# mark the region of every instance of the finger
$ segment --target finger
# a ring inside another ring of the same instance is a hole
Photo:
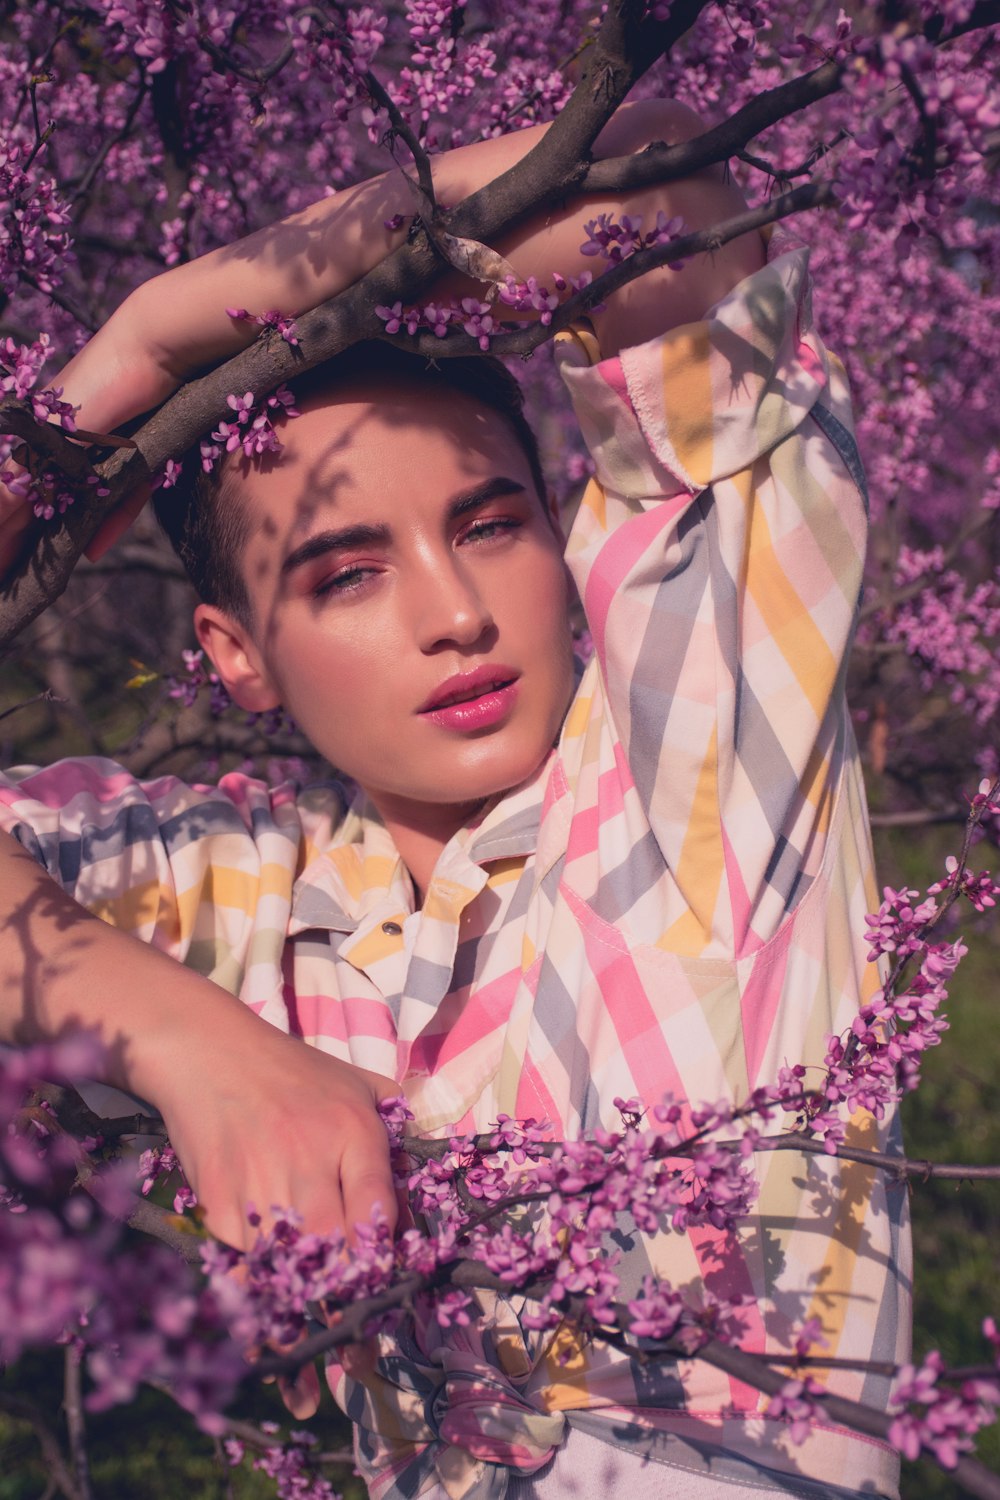
[[[373,1338],[356,1342],[341,1344],[334,1349],[333,1356],[350,1379],[363,1383],[370,1382],[376,1374],[379,1351],[377,1341]]]
[[[380,1074],[359,1068],[355,1070],[365,1081],[371,1089],[376,1101],[381,1102],[385,1100],[398,1098],[404,1093],[401,1084]]]
[[[371,1338],[335,1345],[327,1357],[339,1364],[349,1378],[363,1383],[374,1378],[379,1351],[377,1338]],[[328,1327],[333,1328],[342,1321],[344,1315],[342,1310],[333,1310],[325,1314]]]
[[[365,1150],[348,1151],[340,1162],[341,1186],[346,1233],[349,1242],[353,1242],[355,1226],[371,1224],[373,1213],[377,1210],[393,1230],[397,1221],[396,1194],[389,1156],[388,1136],[382,1133],[382,1139],[368,1142]]]
[[[306,1420],[315,1415],[320,1403],[320,1385],[314,1364],[310,1361],[302,1366],[294,1376],[278,1376],[278,1387],[284,1403],[289,1412],[298,1420]]]
[[[109,517],[102,522],[85,550],[85,554],[89,561],[97,562],[113,544],[123,535],[143,509],[150,497],[152,488],[148,485],[141,485],[124,500]]]

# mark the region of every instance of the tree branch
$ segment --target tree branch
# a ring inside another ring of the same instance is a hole
[[[823,1141],[800,1131],[784,1135],[759,1138],[756,1149],[767,1151],[794,1150],[807,1155],[832,1156],[838,1159],[864,1164],[885,1172],[901,1181],[907,1178],[979,1181],[1000,1181],[1000,1165],[938,1163],[923,1159],[912,1159],[838,1144],[833,1152],[827,1152]]]
[[[301,1342],[289,1353],[260,1360],[247,1372],[247,1381],[275,1375],[293,1375],[309,1361],[333,1349],[359,1340],[374,1318],[391,1309],[409,1306],[415,1296],[447,1281],[450,1286],[508,1292],[513,1288],[480,1263],[466,1258],[427,1277],[414,1276],[376,1296],[352,1304],[341,1311],[335,1325]],[[670,1340],[637,1354],[647,1364],[661,1358],[689,1360],[698,1358],[770,1396],[780,1391],[800,1362],[792,1353],[784,1361],[746,1351],[711,1337],[694,1351]],[[826,1392],[815,1398],[835,1422],[881,1441],[887,1441],[893,1418],[882,1411]],[[1000,1476],[994,1475],[976,1460],[963,1455],[952,1472],[978,1500],[1000,1500]],[[627,1310],[616,1305],[618,1328],[590,1328],[593,1336],[637,1356],[626,1335]],[[586,1303],[583,1297],[570,1297],[563,1309],[567,1317],[586,1326]],[[545,1287],[541,1284],[517,1287],[527,1298],[537,1297]],[[832,1358],[826,1367],[837,1367]]]
[[[35,531],[33,545],[8,582],[0,615],[0,651],[64,589],[73,567],[102,522],[130,492],[199,439],[226,413],[226,397],[234,390],[270,391],[282,382],[325,361],[372,333],[372,309],[377,304],[410,299],[442,270],[438,256],[426,233],[419,233],[412,243],[400,247],[355,285],[298,320],[300,346],[294,350],[280,339],[262,338],[238,356],[180,390],[136,433],[134,452],[115,455],[98,469],[109,490],[106,496],[68,509],[58,530]],[[463,202],[447,216],[448,231],[458,236],[489,242],[546,203],[578,191],[594,139],[637,80],[693,23],[710,0],[677,0],[667,23],[641,22],[642,0],[616,0],[609,6],[594,44],[583,57],[580,80],[562,111],[540,142],[516,165]]]
[[[777,1370],[769,1370],[760,1357],[713,1339],[698,1351],[698,1357],[718,1369],[768,1394],[776,1394],[786,1382],[787,1375]],[[878,1440],[887,1441],[892,1421],[891,1417],[872,1408],[836,1395],[823,1393],[817,1400],[832,1420]],[[1000,1476],[992,1473],[975,1459],[962,1455],[951,1472],[970,1494],[981,1500],[1000,1500]]]
[[[842,85],[843,65],[831,61],[804,75],[761,93],[721,124],[688,141],[674,146],[656,142],[632,157],[608,159],[590,164],[580,184],[580,192],[605,194],[657,185],[682,178],[729,159],[770,126],[839,90]]]
[[[503,358],[524,357],[543,345],[617,290],[654,269],[680,262],[700,253],[714,251],[735,238],[791,216],[814,209],[830,207],[835,203],[831,187],[825,183],[808,183],[711,227],[688,234],[661,246],[638,251],[595,278],[588,286],[572,295],[553,312],[550,324],[535,322],[491,338],[491,353]],[[442,338],[428,331],[413,335],[378,335],[385,341],[432,358],[469,356],[479,350],[477,339],[455,329]]]

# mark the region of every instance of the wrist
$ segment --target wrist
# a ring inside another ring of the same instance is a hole
[[[142,1020],[123,1041],[117,1061],[124,1086],[169,1115],[178,1100],[190,1097],[192,1088],[222,1092],[238,1088],[249,1059],[262,1060],[288,1045],[288,1038],[269,1023],[261,1020],[243,1002],[212,982],[168,962],[178,972],[173,983],[156,986],[156,1013]]]

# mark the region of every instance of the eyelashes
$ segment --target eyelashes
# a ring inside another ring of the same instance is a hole
[[[348,595],[363,591],[371,580],[383,571],[381,566],[357,563],[347,565],[322,580],[312,591],[313,598],[320,599],[333,595]],[[522,528],[524,522],[520,518],[512,516],[497,516],[477,519],[458,537],[457,542],[460,546],[481,544],[488,545],[492,542],[500,540]]]
[[[519,518],[507,516],[483,518],[473,522],[463,535],[461,541],[478,540],[487,541],[500,534],[507,533],[520,528],[523,523]]]
[[[323,580],[313,591],[314,598],[321,598],[332,593],[350,593],[362,587],[368,577],[377,570],[354,564]]]

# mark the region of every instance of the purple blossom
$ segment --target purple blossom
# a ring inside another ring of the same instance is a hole
[[[489,351],[491,335],[494,331],[494,321],[489,304],[474,298],[462,298],[461,307],[464,318],[462,325],[464,331],[471,337],[475,338],[484,352]]]
[[[820,1417],[819,1399],[823,1394],[823,1387],[812,1377],[792,1377],[785,1382],[780,1391],[769,1399],[766,1410],[769,1417],[779,1419],[789,1424],[789,1434],[793,1443],[800,1444],[808,1438],[813,1426]]]

